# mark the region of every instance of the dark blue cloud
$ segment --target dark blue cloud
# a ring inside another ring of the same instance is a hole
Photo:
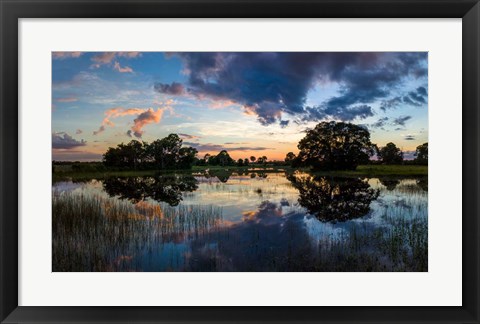
[[[230,100],[242,105],[248,110],[256,114],[260,122],[265,125],[282,121],[282,114],[287,113],[301,120],[316,120],[328,118],[336,118],[346,120],[360,119],[373,115],[369,104],[389,97],[393,89],[398,86],[407,78],[426,77],[426,53],[395,53],[315,52],[297,53],[243,52],[245,53],[177,53],[168,55],[177,55],[183,61],[184,69],[188,75],[188,81],[182,89],[193,95],[209,97],[213,99]],[[313,107],[306,107],[307,92],[319,82],[334,82],[340,85],[341,90],[337,95]],[[173,85],[158,84],[154,86],[158,92],[168,93]]]
[[[386,124],[389,119],[388,117],[384,117],[382,118],[381,118],[376,122],[372,124],[371,123],[371,127],[376,128],[383,128]]]
[[[393,122],[393,125],[396,125],[405,126],[405,123],[413,117],[409,116],[401,116],[396,118],[395,118]]]
[[[427,104],[428,96],[426,88],[421,86],[413,91],[411,91],[406,94],[402,96],[398,96],[391,99],[382,101],[380,107],[384,112],[388,109],[397,108],[401,103],[413,106],[421,106]]]
[[[331,118],[338,119],[344,121],[351,121],[355,119],[364,119],[374,115],[373,111],[371,107],[367,105],[351,106],[347,106],[344,108],[339,109],[323,105],[316,107],[306,107],[302,119],[304,121],[319,121],[327,118]]]
[[[183,85],[180,83],[174,82],[170,84],[158,83],[154,84],[154,88],[157,92],[172,95],[180,95],[184,94],[185,90]]]
[[[71,149],[79,147],[84,146],[86,145],[86,141],[83,140],[83,139],[79,141],[75,139],[71,136],[65,132],[59,132],[55,133],[56,132],[52,133],[52,148],[55,149]]]
[[[287,126],[288,126],[289,122],[289,120],[281,120],[280,122],[280,126],[283,128]]]

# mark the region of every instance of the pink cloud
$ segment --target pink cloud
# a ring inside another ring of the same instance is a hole
[[[91,60],[95,63],[90,67],[97,68],[98,68],[103,65],[111,64],[117,56],[118,57],[123,57],[128,59],[133,58],[135,58],[141,56],[141,52],[104,52],[93,56]]]
[[[57,102],[66,103],[74,102],[78,101],[78,98],[70,97],[66,97],[64,98],[57,98],[53,99]]]
[[[160,108],[155,111],[151,108],[149,108],[149,109],[142,113],[136,118],[134,120],[134,126],[132,126],[131,130],[133,131],[133,135],[138,138],[141,138],[144,132],[143,127],[148,124],[155,123],[159,123],[163,115],[164,111],[165,110]],[[130,130],[127,134],[131,135],[131,134]]]
[[[141,52],[117,52],[117,55],[121,57],[131,58],[135,58],[141,56]]]
[[[110,120],[115,118],[132,115],[133,116],[137,116],[133,121],[134,124],[131,128],[127,133],[130,136],[134,135],[136,137],[141,138],[142,134],[144,133],[143,128],[146,125],[153,123],[159,123],[161,120],[165,111],[173,109],[170,106],[166,105],[155,110],[152,108],[130,108],[116,107],[105,111],[105,117],[103,120],[101,125],[98,130],[93,132],[94,135],[97,135],[105,131],[107,126],[113,127],[114,123]]]
[[[76,51],[77,52],[52,52],[52,55],[53,59],[63,59],[72,58],[76,58],[80,57],[83,53],[84,52],[80,52]]]
[[[116,70],[121,73],[132,73],[133,71],[130,67],[126,66],[125,67],[121,67],[118,61],[116,61],[114,65],[114,70]]]
[[[106,52],[93,56],[91,60],[99,65],[108,64],[112,62],[116,55],[116,53],[114,52]]]

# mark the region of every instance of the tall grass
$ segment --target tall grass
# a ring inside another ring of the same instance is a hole
[[[365,223],[353,223],[346,232],[338,237],[324,237],[319,243],[318,257],[314,264],[314,271],[345,271],[349,272],[392,271],[398,271],[421,272],[428,271],[428,236],[427,231],[428,227],[426,219],[421,217],[411,218],[399,218],[386,220],[391,224],[371,230]]]
[[[110,199],[98,194],[62,192],[54,192],[52,202],[53,220],[53,271],[112,271],[141,270],[126,261],[131,261],[144,251],[166,242],[173,241],[177,242],[202,235],[214,227],[222,225],[222,210],[216,207],[208,206],[185,206],[171,207],[165,204],[160,204],[143,202],[134,204],[116,199]]]

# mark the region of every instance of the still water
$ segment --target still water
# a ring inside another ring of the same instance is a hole
[[[92,179],[84,182],[58,182],[53,185],[53,271],[428,271],[428,230],[427,213],[428,183],[426,178],[345,178],[322,176],[299,172],[258,172],[254,170],[244,173],[224,172],[220,174],[174,174],[145,177],[113,177],[101,180]]]

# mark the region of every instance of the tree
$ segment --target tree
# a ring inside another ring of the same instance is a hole
[[[249,160],[250,159],[246,158],[244,160],[244,165],[247,166],[249,165]]]
[[[428,163],[428,143],[424,143],[424,144],[417,146],[416,151],[414,154],[415,158],[414,161],[418,164],[427,165]]]
[[[296,159],[296,155],[292,152],[288,152],[286,155],[285,160],[286,163],[291,164],[292,164],[295,159]]]
[[[172,134],[162,139],[158,139],[151,143],[148,148],[149,153],[152,157],[154,162],[158,168],[163,169],[170,168],[174,168],[177,162],[179,153],[183,142],[181,138],[176,134]]]
[[[206,153],[204,156],[204,160],[207,165],[209,162],[209,160],[211,156],[209,153]]]
[[[367,128],[349,123],[330,121],[332,122],[322,122],[316,125],[314,129],[308,130],[306,136],[299,142],[298,147],[299,150],[298,163],[308,165],[317,169],[328,170],[355,170],[358,165],[364,163],[368,163],[369,159],[375,153],[374,146],[370,140],[370,134]]]
[[[388,142],[385,147],[380,148],[378,151],[378,155],[381,161],[386,164],[401,164],[403,161],[403,155],[402,151],[398,148],[397,148],[395,144],[391,142]]]
[[[113,167],[118,167],[136,169],[142,165],[146,159],[146,156],[144,148],[144,144],[136,140],[133,140],[127,144],[121,143],[115,148],[110,147],[103,156],[103,161],[106,166]]]
[[[266,164],[268,159],[266,156],[262,156],[262,158],[261,158],[264,164]]]
[[[255,156],[251,156],[250,159],[252,162],[253,164],[256,160],[256,157]]]
[[[222,150],[215,156],[211,156],[209,160],[209,164],[214,165],[218,165],[225,166],[232,165],[235,163],[226,150]]]
[[[244,165],[244,160],[240,158],[239,158],[237,162],[237,165],[241,167],[242,166]]]
[[[196,148],[190,147],[181,147],[176,158],[176,167],[182,169],[186,169],[191,168],[195,160],[195,157],[198,152]]]

